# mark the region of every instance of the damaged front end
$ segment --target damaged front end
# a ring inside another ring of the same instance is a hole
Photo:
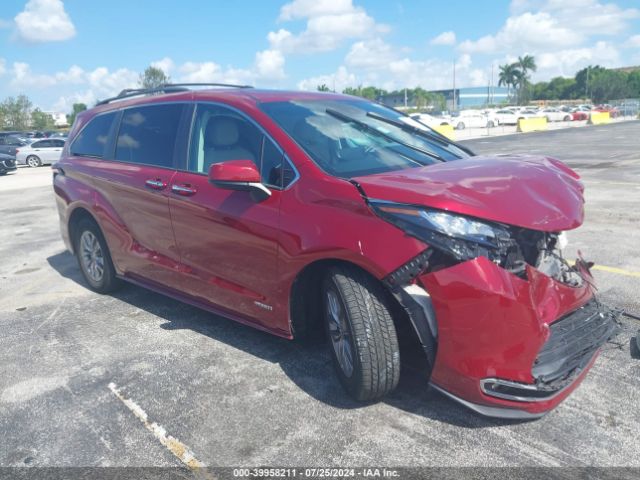
[[[619,314],[598,302],[588,264],[581,259],[571,266],[561,254],[567,240],[563,232],[548,232],[507,225],[413,205],[406,205],[369,199],[369,204],[379,216],[430,246],[419,255],[386,277],[384,282],[408,314],[426,353],[431,369],[431,383],[440,391],[484,415],[511,418],[535,418],[555,407],[579,384],[594,361],[602,345],[617,333]]]

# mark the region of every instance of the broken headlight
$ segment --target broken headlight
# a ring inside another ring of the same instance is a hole
[[[505,244],[511,243],[510,234],[507,229],[499,225],[481,221],[468,217],[443,211],[389,202],[370,200],[370,205],[380,217],[402,229],[407,233],[423,241],[431,246],[448,254],[457,260],[462,261],[484,256],[495,262],[501,261],[501,252]]]

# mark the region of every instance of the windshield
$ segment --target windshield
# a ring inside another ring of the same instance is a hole
[[[469,153],[424,125],[396,111],[368,101],[367,100],[303,100],[262,103],[261,108],[268,115],[299,144],[317,165],[330,175],[347,178],[423,166],[468,157]]]

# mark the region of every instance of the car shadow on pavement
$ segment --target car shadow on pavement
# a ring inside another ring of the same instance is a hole
[[[178,301],[135,285],[126,283],[123,287],[110,296],[167,321],[159,327],[166,330],[188,329],[226,344],[269,362],[279,365],[283,372],[300,388],[310,396],[335,408],[346,409],[362,408],[363,404],[352,400],[341,386],[334,372],[328,347],[323,340],[301,343],[280,338]],[[455,403],[429,387],[419,365],[403,361],[400,383],[396,390],[383,399],[384,403],[416,415],[420,415],[435,421],[467,428],[482,428],[521,423],[523,421],[493,419],[480,416]],[[62,276],[86,287],[85,283],[74,256],[66,251],[47,257],[48,264]]]

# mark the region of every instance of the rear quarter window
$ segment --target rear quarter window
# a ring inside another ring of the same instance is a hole
[[[117,112],[111,112],[99,115],[90,120],[89,122],[76,137],[72,143],[70,149],[71,155],[80,156],[86,156],[99,158],[103,158],[106,154],[110,131],[117,116]]]

